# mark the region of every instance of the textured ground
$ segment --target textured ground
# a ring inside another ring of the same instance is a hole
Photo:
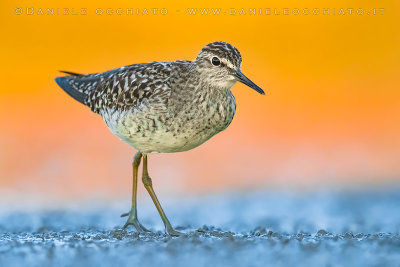
[[[126,210],[128,203],[111,203],[52,210],[35,210],[20,212],[3,210],[0,214],[0,266],[127,266],[202,266],[265,266],[269,264],[276,266],[400,266],[400,190],[378,190],[374,192],[325,193],[325,192],[304,194],[260,192],[252,194],[227,194],[216,196],[165,200],[165,208],[170,219],[184,235],[176,238],[165,236],[162,231],[162,224],[150,202],[141,198],[139,213],[142,223],[155,232],[153,234],[139,235],[132,229],[125,231],[118,229],[125,221],[118,215]]]

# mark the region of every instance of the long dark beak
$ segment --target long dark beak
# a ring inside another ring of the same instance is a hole
[[[254,83],[248,78],[239,70],[233,75],[237,78],[237,80],[240,82],[248,86],[253,89],[259,93],[263,95],[265,95],[265,92],[258,86]]]

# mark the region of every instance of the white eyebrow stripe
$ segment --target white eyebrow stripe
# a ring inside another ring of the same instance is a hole
[[[224,58],[223,58],[219,60],[223,61],[221,62],[231,69],[235,69],[234,65],[226,59]]]

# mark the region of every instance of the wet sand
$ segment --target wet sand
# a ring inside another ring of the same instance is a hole
[[[139,234],[131,228],[126,230],[119,229],[124,222],[124,218],[119,218],[119,214],[124,212],[128,203],[93,204],[64,208],[24,211],[2,209],[0,216],[0,266],[198,266],[400,266],[400,190],[378,190],[374,192],[363,192],[329,193],[325,192],[301,194],[278,192],[260,192],[249,194],[227,194],[166,200],[164,206],[171,221],[183,235],[179,237],[170,237],[163,234],[162,224],[150,202],[141,199],[139,214],[142,223],[154,232],[147,234]]]

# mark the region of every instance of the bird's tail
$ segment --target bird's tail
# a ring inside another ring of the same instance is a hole
[[[78,90],[74,85],[74,79],[79,78],[84,76],[84,75],[66,71],[59,71],[70,75],[72,76],[58,77],[56,77],[55,80],[58,85],[69,95],[76,100],[81,103],[84,104],[86,96],[86,94]]]

